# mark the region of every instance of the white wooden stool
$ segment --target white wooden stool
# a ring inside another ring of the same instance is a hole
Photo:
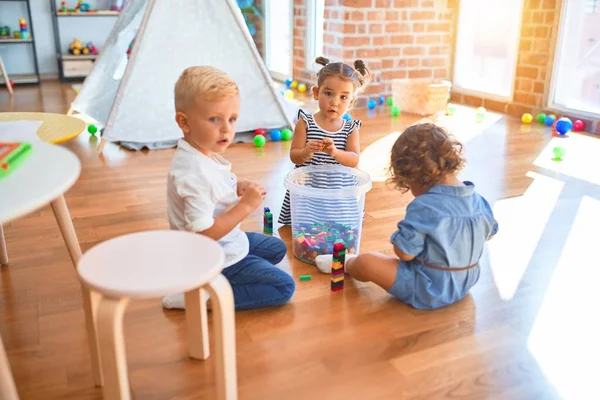
[[[78,272],[83,285],[102,296],[94,313],[97,324],[101,367],[104,378],[104,399],[130,399],[125,347],[122,328],[123,314],[130,299],[160,298],[168,294],[185,293],[186,318],[189,334],[189,357],[203,360],[209,358],[207,311],[203,290],[207,290],[211,296],[216,357],[215,370],[218,399],[237,399],[234,301],[230,284],[221,273],[225,257],[221,246],[216,242],[202,235],[186,232],[167,230],[136,233],[115,238],[99,244],[86,252],[78,262]]]

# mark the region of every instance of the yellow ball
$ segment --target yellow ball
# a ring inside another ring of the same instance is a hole
[[[532,114],[528,113],[524,113],[522,116],[521,121],[525,124],[529,124],[533,121],[533,117]]]
[[[483,107],[478,107],[476,111],[478,115],[479,114],[484,114],[488,111]]]
[[[296,89],[298,86],[298,82],[295,80],[293,80],[290,86],[292,89]]]
[[[284,97],[287,99],[292,99],[294,98],[294,94],[293,91],[289,90],[286,90],[284,93]]]
[[[302,93],[306,92],[307,88],[306,84],[302,83],[298,85],[298,90]]]

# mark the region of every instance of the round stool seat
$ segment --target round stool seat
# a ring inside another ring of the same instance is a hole
[[[225,259],[224,251],[216,241],[201,235],[188,232],[169,230],[160,230],[135,233],[122,236],[100,243],[83,254],[78,264],[78,274],[85,285],[105,296],[139,298],[155,298],[170,294],[186,292],[204,285],[210,281],[222,271]]]

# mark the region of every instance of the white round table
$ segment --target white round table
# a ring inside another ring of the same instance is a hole
[[[130,400],[130,395],[123,328],[123,316],[130,298],[158,298],[170,294],[185,293],[185,311],[188,328],[189,352],[190,357],[203,360],[209,357],[207,310],[203,289],[211,294],[216,360],[215,370],[217,390],[216,400],[237,399],[234,300],[230,284],[221,273],[224,266],[225,256],[222,248],[216,241],[195,233],[169,230],[139,232],[118,237],[98,244],[84,254],[78,264],[78,274],[84,286],[100,296],[96,317],[102,375],[104,379],[104,399]]]

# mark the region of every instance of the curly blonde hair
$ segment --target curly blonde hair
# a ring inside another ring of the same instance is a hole
[[[404,192],[409,190],[411,184],[418,184],[425,188],[429,188],[437,184],[448,174],[460,171],[465,166],[465,161],[462,156],[463,148],[462,144],[452,137],[443,127],[430,123],[424,123],[409,127],[401,134],[392,147],[390,169],[391,177],[389,181],[398,189]]]

